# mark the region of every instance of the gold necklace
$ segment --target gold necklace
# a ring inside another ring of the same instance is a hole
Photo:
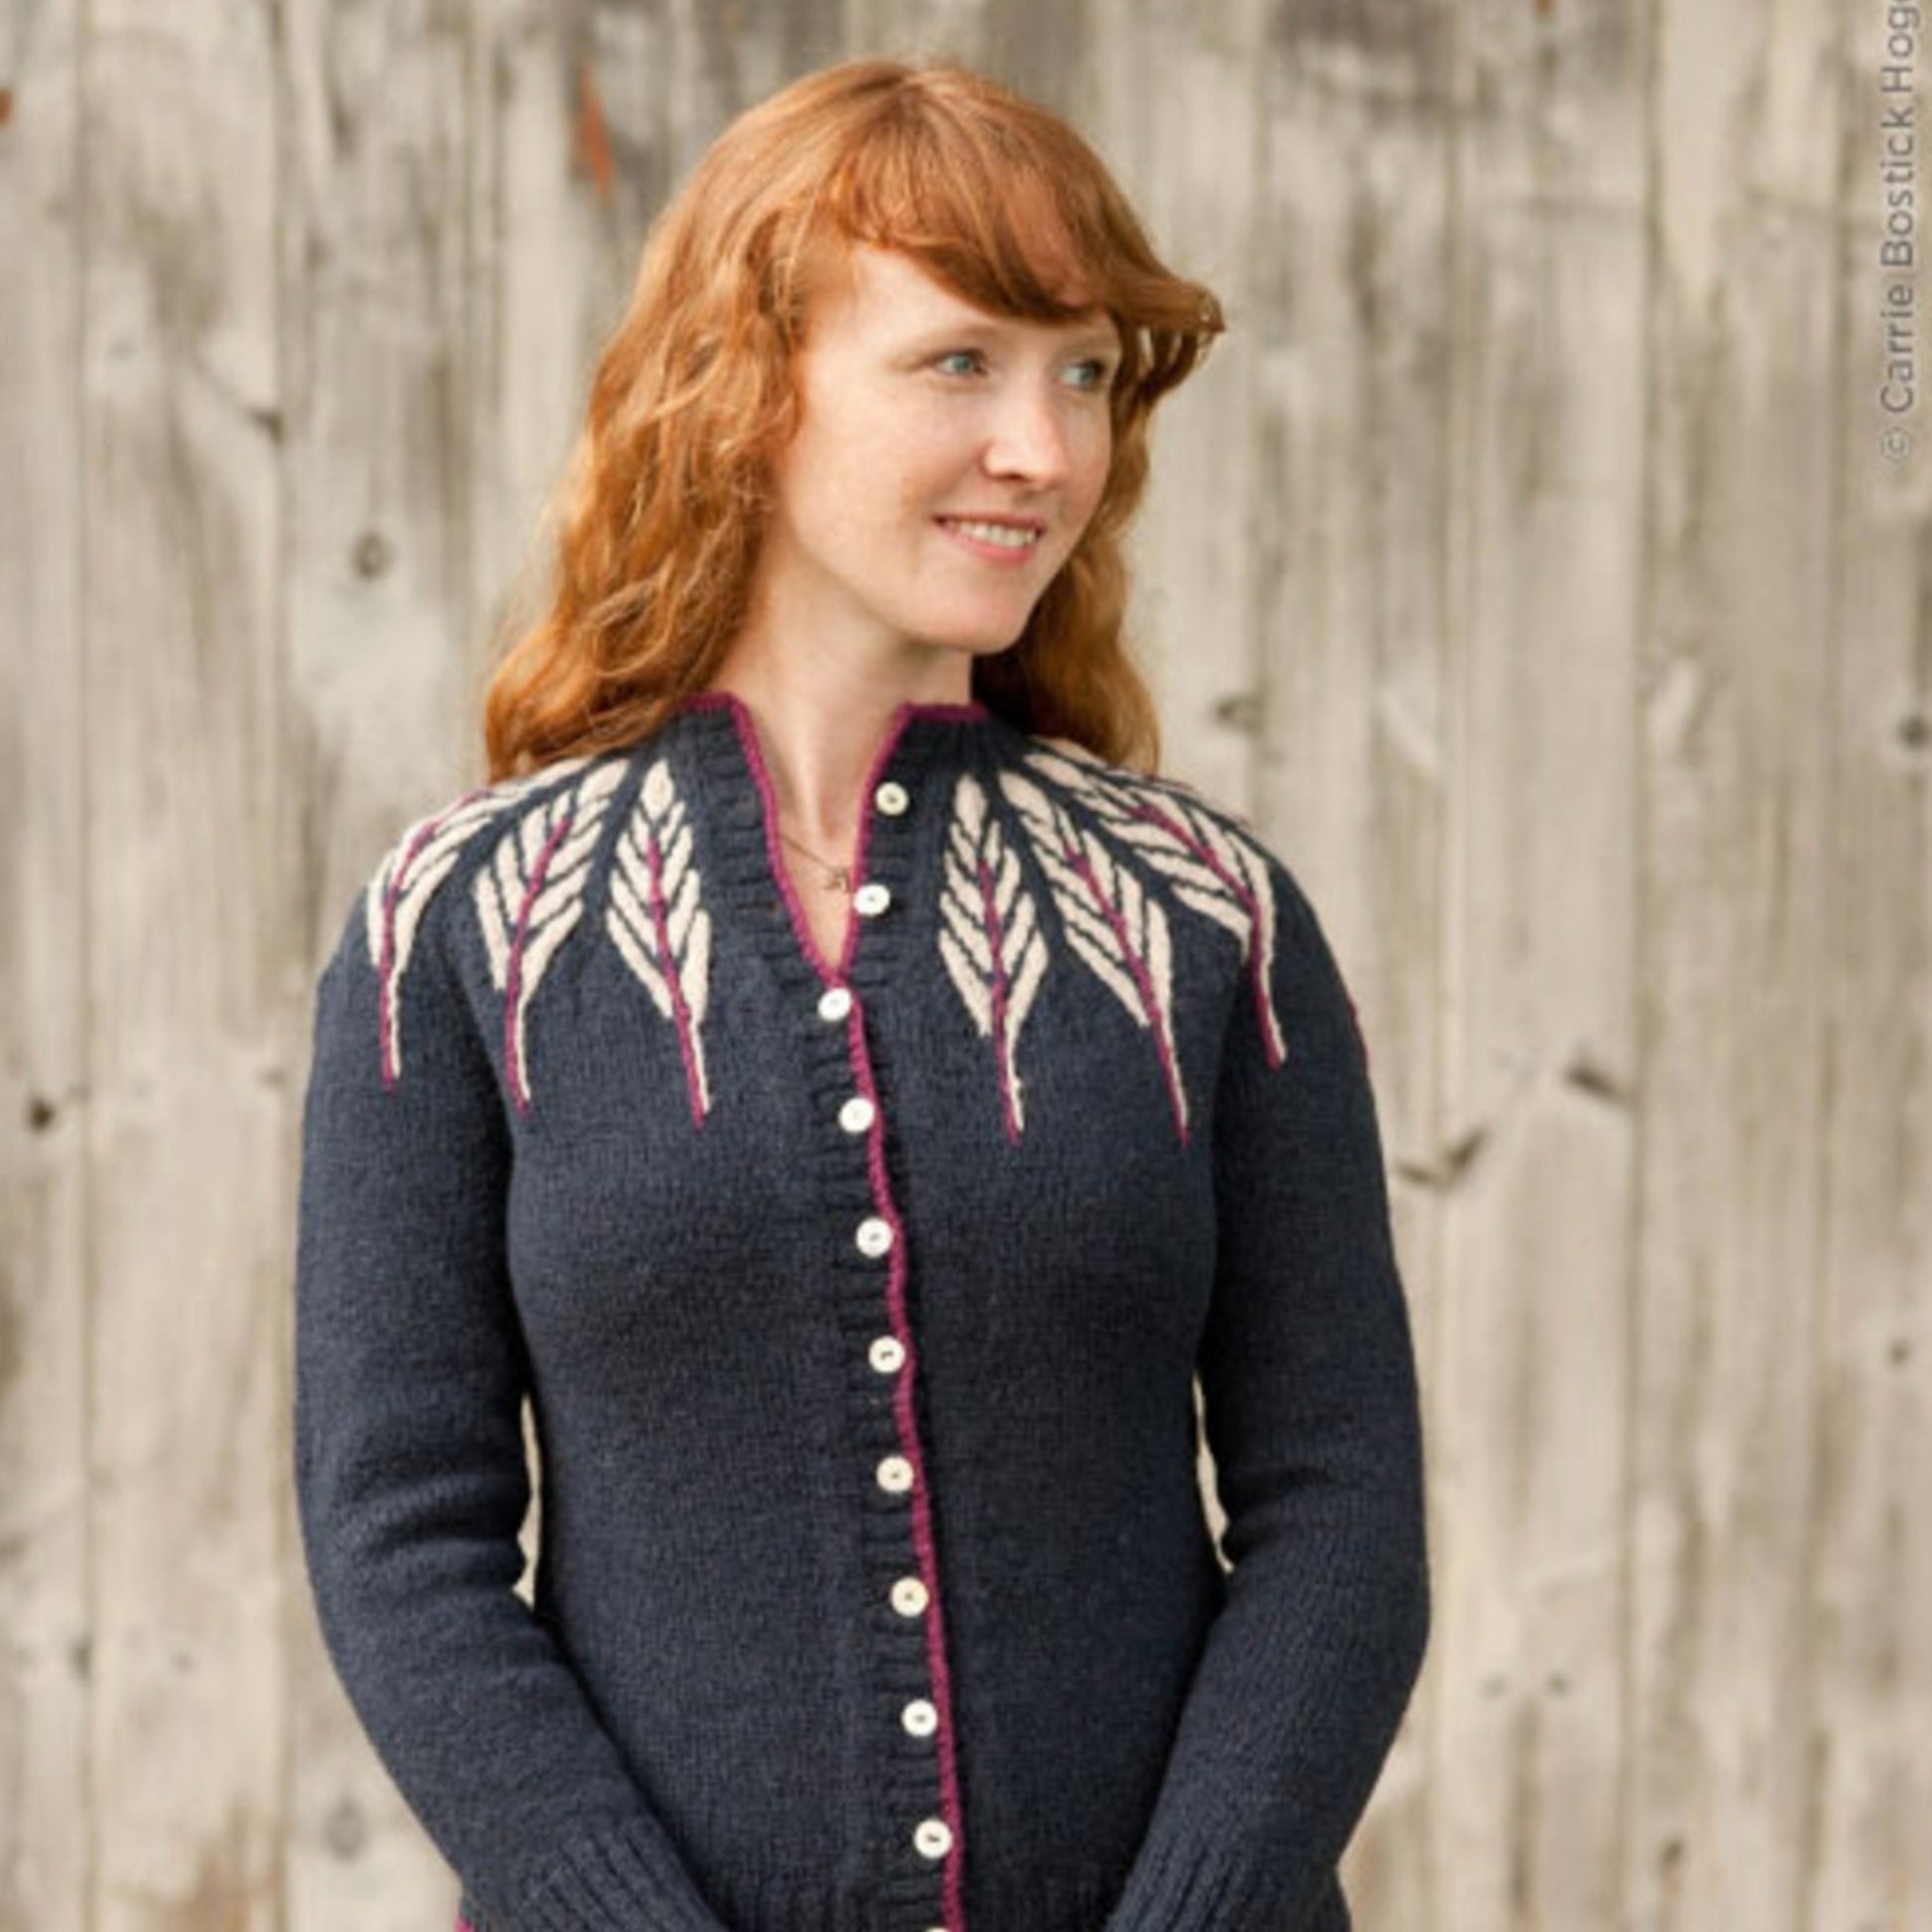
[[[817,864],[825,875],[822,882],[829,890],[849,894],[852,889],[851,878],[852,868],[848,866],[833,866],[803,846],[780,827],[778,836]]]

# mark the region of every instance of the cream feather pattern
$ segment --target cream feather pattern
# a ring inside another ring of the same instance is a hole
[[[369,959],[378,977],[378,1030],[381,1072],[385,1086],[394,1087],[401,1075],[402,989],[421,922],[434,895],[450,875],[464,847],[507,806],[536,788],[577,771],[591,760],[581,756],[552,763],[536,771],[474,788],[434,813],[413,822],[395,842],[371,876],[364,894],[364,926]]]
[[[532,1105],[527,1058],[527,1015],[531,1001],[557,951],[581,919],[591,859],[612,794],[624,773],[624,759],[614,754],[595,761],[579,780],[519,815],[497,842],[487,863],[475,874],[473,893],[494,984],[504,1003],[504,1058],[512,1101],[520,1114]]]
[[[633,809],[619,836],[606,926],[621,957],[648,993],[658,1013],[676,1029],[694,1125],[701,1126],[711,1104],[701,1030],[707,1013],[712,933],[711,913],[701,904],[701,877],[693,858],[693,832],[685,804],[666,759],[659,758],[646,771]]]
[[[1188,1138],[1188,1105],[1173,1038],[1171,938],[1165,909],[1135,870],[1115,856],[1100,833],[1079,824],[1070,810],[1019,771],[1002,770],[1001,787],[1020,814],[1049,885],[1068,943],[1140,1026],[1151,1032],[1181,1140]]]
[[[938,947],[948,972],[980,1035],[991,1042],[1002,1099],[1003,1122],[1009,1140],[1017,1143],[1024,1128],[1023,1082],[1017,1064],[1019,1037],[1049,959],[1034,896],[1026,887],[1020,865],[980,784],[968,773],[956,782],[942,870]]]
[[[1083,749],[1057,741],[1064,749],[1028,753],[1029,765],[1075,796],[1103,821],[1114,840],[1133,847],[1149,865],[1172,881],[1179,900],[1225,927],[1243,947],[1254,1005],[1270,1069],[1282,1064],[1286,1047],[1272,993],[1277,913],[1267,853],[1230,824],[1231,815],[1215,809],[1185,785],[1124,772]]]

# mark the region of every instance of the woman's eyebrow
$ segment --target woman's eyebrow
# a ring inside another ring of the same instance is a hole
[[[1028,319],[971,311],[952,319],[941,319],[920,325],[911,333],[918,341],[1019,334],[1029,326]],[[1066,331],[1064,347],[1070,350],[1100,349],[1116,353],[1122,346],[1118,328],[1104,316],[1098,320],[1046,325],[1057,332]]]

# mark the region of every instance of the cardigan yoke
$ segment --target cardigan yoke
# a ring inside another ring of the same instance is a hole
[[[1337,1862],[1369,1799],[1420,1671],[1430,1616],[1418,1388],[1365,1047],[1320,922],[1287,867],[1240,817],[1193,789],[1026,733],[979,703],[899,705],[870,771],[845,956],[823,959],[784,874],[757,718],[735,693],[701,692],[635,745],[472,790],[404,831],[357,894],[317,989],[298,1210],[294,1472],[304,1550],[323,1636],[351,1704],[397,1787],[461,1878],[464,1917],[493,1932],[1348,1932]],[[520,1595],[527,1399],[540,1454],[540,1540],[532,1603]],[[1200,1427],[1227,1524],[1219,1561],[1198,1493]]]

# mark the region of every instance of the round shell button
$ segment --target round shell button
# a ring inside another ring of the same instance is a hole
[[[868,1359],[873,1368],[883,1374],[896,1373],[903,1364],[905,1352],[902,1343],[894,1334],[881,1334],[871,1343],[868,1352]]]
[[[858,1225],[855,1238],[859,1249],[869,1257],[876,1258],[885,1254],[893,1246],[894,1233],[891,1223],[881,1216],[869,1216]]]
[[[875,800],[880,810],[894,816],[901,815],[907,808],[910,799],[903,786],[895,781],[889,780],[880,784],[875,793]]]
[[[850,1013],[854,998],[846,986],[835,986],[827,989],[821,995],[817,1004],[817,1010],[820,1017],[827,1022],[843,1021]]]
[[[936,1860],[943,1858],[952,1847],[952,1833],[942,1819],[929,1818],[919,1822],[913,1833],[914,1847],[926,1858]]]
[[[849,1133],[858,1134],[866,1132],[873,1123],[876,1113],[874,1103],[865,1095],[856,1095],[847,1099],[840,1108],[838,1117],[841,1127]]]
[[[931,1735],[937,1727],[937,1714],[934,1705],[926,1699],[913,1699],[902,1708],[901,1717],[902,1726],[909,1734],[920,1737]]]
[[[916,1576],[905,1576],[897,1580],[892,1587],[891,1601],[894,1608],[903,1616],[917,1616],[928,1606],[928,1591],[922,1580]]]
[[[854,909],[862,916],[873,917],[885,911],[891,903],[891,892],[884,884],[873,882],[860,887],[853,897]]]

